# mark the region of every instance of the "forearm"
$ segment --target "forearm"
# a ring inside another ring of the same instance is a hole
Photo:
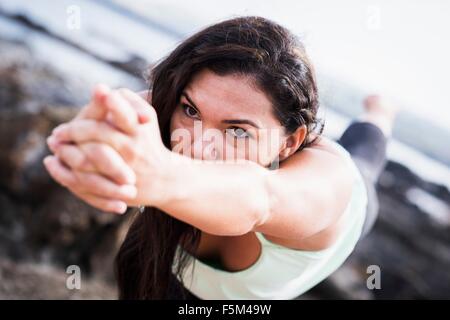
[[[158,190],[165,196],[156,206],[170,215],[196,227],[201,230],[215,235],[239,235],[249,232],[266,219],[270,210],[269,200],[266,187],[266,181],[269,170],[253,162],[247,161],[238,163],[234,162],[221,163],[196,160],[171,152],[172,158],[163,177],[159,178]]]

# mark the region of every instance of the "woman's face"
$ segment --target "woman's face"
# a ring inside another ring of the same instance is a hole
[[[286,139],[283,127],[273,114],[271,102],[264,93],[257,89],[248,77],[237,75],[219,76],[209,70],[205,69],[197,74],[185,88],[172,116],[170,126],[172,151],[197,159],[210,160],[233,160],[244,159],[254,161],[263,166],[267,166],[276,159],[282,149],[286,147]]]

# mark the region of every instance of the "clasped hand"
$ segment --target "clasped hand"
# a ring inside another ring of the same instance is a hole
[[[53,154],[44,159],[45,167],[53,178],[81,199],[100,210],[119,213],[125,213],[127,206],[156,205],[163,200],[163,195],[158,192],[158,183],[167,171],[168,159],[170,152],[164,145],[161,138],[156,111],[143,97],[127,89],[112,90],[103,85],[98,85],[95,89],[89,104],[82,109],[74,119],[55,128],[47,140],[48,145]]]

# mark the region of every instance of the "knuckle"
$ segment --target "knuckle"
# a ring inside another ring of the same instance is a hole
[[[70,158],[72,168],[78,170],[82,170],[86,169],[89,165],[90,163],[84,153],[79,150],[75,147],[71,147],[70,146],[71,150],[67,150],[66,154],[66,158]]]
[[[67,153],[67,146],[65,145],[63,145],[61,146],[55,150],[54,154],[61,160],[65,162],[65,161],[68,157]]]
[[[84,155],[82,155],[79,159],[78,168],[76,169],[83,170],[87,171],[92,169],[92,165],[89,159]]]
[[[85,192],[86,190],[86,180],[87,180],[84,173],[75,171],[74,173],[75,177],[73,184],[71,186],[72,189],[76,189],[78,193],[79,192]]]
[[[131,143],[123,143],[121,147],[121,154],[124,158],[125,160],[129,161],[133,161],[137,158],[137,154],[136,149]]]
[[[97,194],[99,191],[100,186],[97,181],[88,175],[83,180],[82,184],[81,182],[77,187],[74,188],[77,188],[77,192],[80,193]]]
[[[95,126],[92,128],[97,132],[107,132],[109,133],[112,129],[113,127],[109,124],[105,122],[96,122]]]
[[[97,159],[102,158],[104,157],[106,153],[105,150],[105,146],[104,146],[101,144],[91,144],[90,147],[90,153],[93,159]]]
[[[92,174],[86,174],[85,177],[83,185],[85,190],[91,190],[98,187],[98,184],[96,180]]]
[[[72,167],[72,169],[77,171],[84,172],[89,172],[91,171],[93,166],[92,166],[91,162],[86,158],[88,157],[85,157],[78,159],[76,165]]]

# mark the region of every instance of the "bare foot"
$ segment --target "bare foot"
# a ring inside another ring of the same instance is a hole
[[[365,112],[358,118],[362,121],[366,121],[374,124],[378,126],[383,132],[386,137],[391,137],[392,129],[396,115],[398,111],[398,107],[384,98],[378,95],[368,95],[364,100],[364,104]]]

